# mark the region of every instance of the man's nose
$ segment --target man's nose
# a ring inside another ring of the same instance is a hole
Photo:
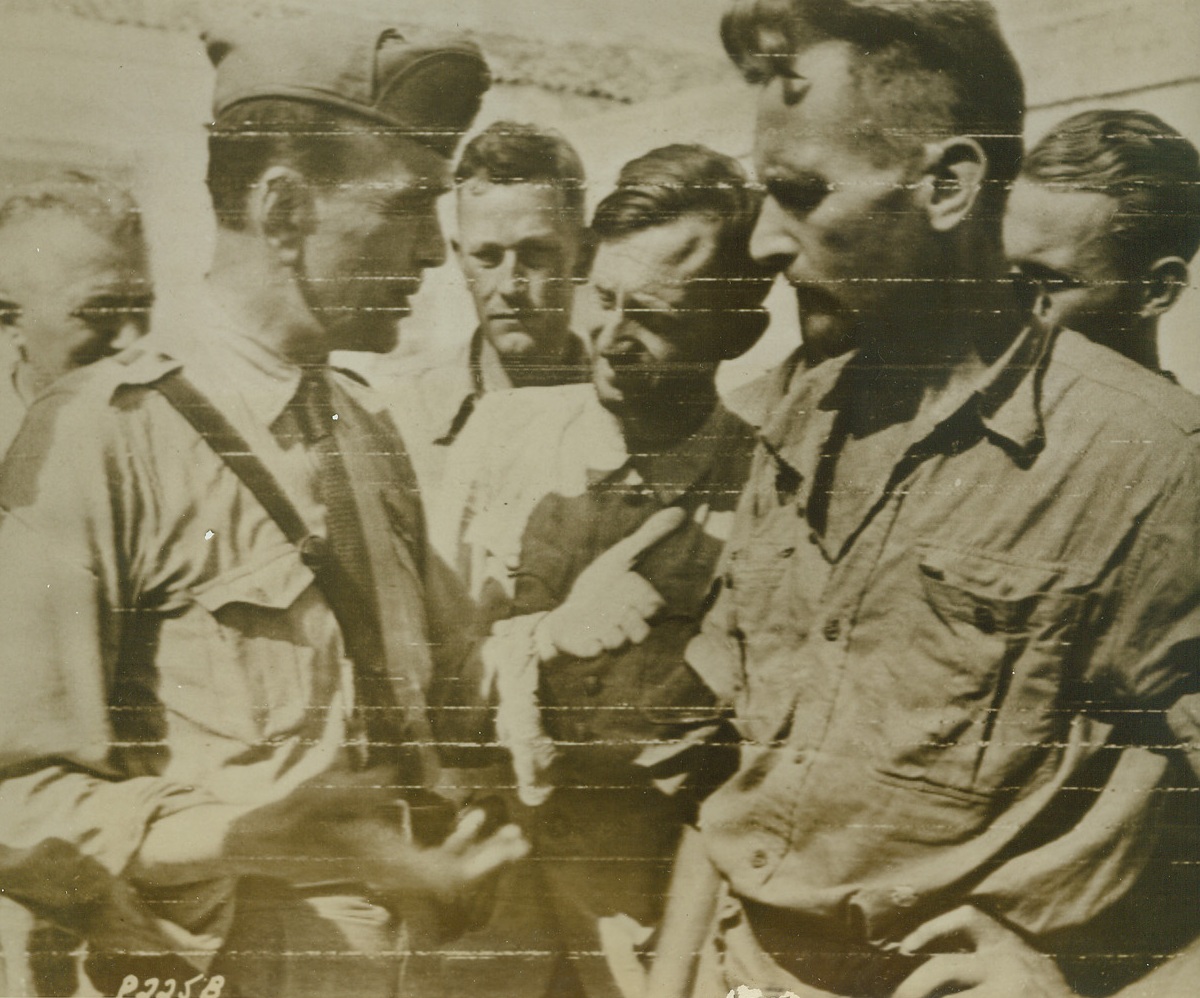
[[[784,270],[790,262],[797,255],[799,248],[789,228],[791,220],[787,214],[773,197],[768,196],[764,201],[750,240],[750,254],[756,261],[780,271]]]
[[[529,284],[528,275],[524,266],[514,251],[507,251],[500,264],[497,279],[497,288],[500,294],[507,299],[517,298],[523,296],[527,292]]]
[[[436,210],[430,210],[421,220],[417,243],[417,262],[423,269],[433,269],[441,266],[446,262],[447,256],[446,242]]]
[[[618,304],[601,312],[591,331],[591,336],[596,354],[613,353],[625,325],[625,316],[623,306]]]

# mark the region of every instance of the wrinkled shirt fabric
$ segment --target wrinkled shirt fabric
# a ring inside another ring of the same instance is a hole
[[[723,563],[722,590],[687,658],[712,687],[733,701],[744,745],[741,772],[706,800],[700,824],[710,857],[763,935],[836,941],[835,949],[877,955],[927,919],[964,903],[976,903],[1038,939],[1083,929],[1125,894],[1157,842],[1160,790],[1178,784],[1176,738],[1196,743],[1195,710],[1184,697],[1196,687],[1200,643],[1200,401],[1071,331],[1026,330],[971,390],[938,411],[917,413],[891,463],[862,485],[857,516],[829,530],[814,513],[831,489],[821,459],[838,449],[839,414],[853,403],[854,357],[826,362],[795,382],[765,424]],[[823,981],[851,981],[855,975],[832,971]]]

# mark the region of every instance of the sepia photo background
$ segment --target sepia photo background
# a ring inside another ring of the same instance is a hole
[[[145,212],[157,289],[158,335],[169,335],[169,317],[185,305],[207,263],[213,226],[203,179],[212,72],[198,34],[204,24],[230,17],[282,18],[320,8],[384,17],[411,32],[465,31],[484,48],[495,78],[475,130],[503,117],[557,127],[577,146],[587,167],[592,204],[608,189],[623,162],[668,141],[699,142],[748,160],[753,124],[752,97],[722,53],[717,28],[724,0],[42,0],[0,0],[0,186],[23,182],[59,166],[110,171],[131,184]],[[1029,102],[1028,137],[1032,141],[1068,114],[1091,107],[1142,108],[1156,113],[1200,145],[1200,0],[994,0],[1025,74]],[[456,266],[430,273],[401,334],[397,356],[468,338],[475,322],[471,304]],[[1194,270],[1190,289],[1162,324],[1163,364],[1191,389],[1200,391],[1200,280]],[[782,285],[772,295],[774,322],[759,346],[721,372],[727,389],[771,367],[795,345],[799,332],[794,306]],[[388,357],[350,359],[362,366],[396,362]]]

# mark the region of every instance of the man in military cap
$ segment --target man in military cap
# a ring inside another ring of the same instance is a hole
[[[439,847],[413,844],[421,815],[442,811],[422,803],[422,744],[429,739],[422,692],[437,657],[453,651],[449,594],[427,549],[419,502],[400,438],[364,387],[327,366],[331,349],[388,350],[424,271],[445,259],[434,203],[449,186],[448,160],[489,84],[481,53],[467,43],[413,44],[396,31],[343,19],[261,22],[255,30],[206,36],[217,74],[208,177],[219,228],[203,315],[162,317],[180,345],[172,356],[143,352],[104,362],[35,403],[0,473],[0,629],[6,640],[0,663],[8,703],[0,736],[0,841],[18,850],[55,837],[129,881],[217,992],[270,996],[394,995],[399,985],[403,922],[415,906],[448,901],[526,848],[515,828],[482,838],[482,813],[467,814]]]

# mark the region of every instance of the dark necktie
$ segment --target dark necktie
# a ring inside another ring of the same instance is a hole
[[[338,422],[325,369],[317,366],[304,369],[294,408],[307,446],[318,462],[317,491],[326,513],[326,543],[309,550],[308,556],[315,571],[324,572],[325,583],[322,588],[340,624],[347,653],[355,663],[360,705],[365,707],[366,725],[372,761],[383,761],[380,756],[394,760],[398,736],[394,698],[387,679],[378,606],[358,509],[341,451],[344,421]]]

